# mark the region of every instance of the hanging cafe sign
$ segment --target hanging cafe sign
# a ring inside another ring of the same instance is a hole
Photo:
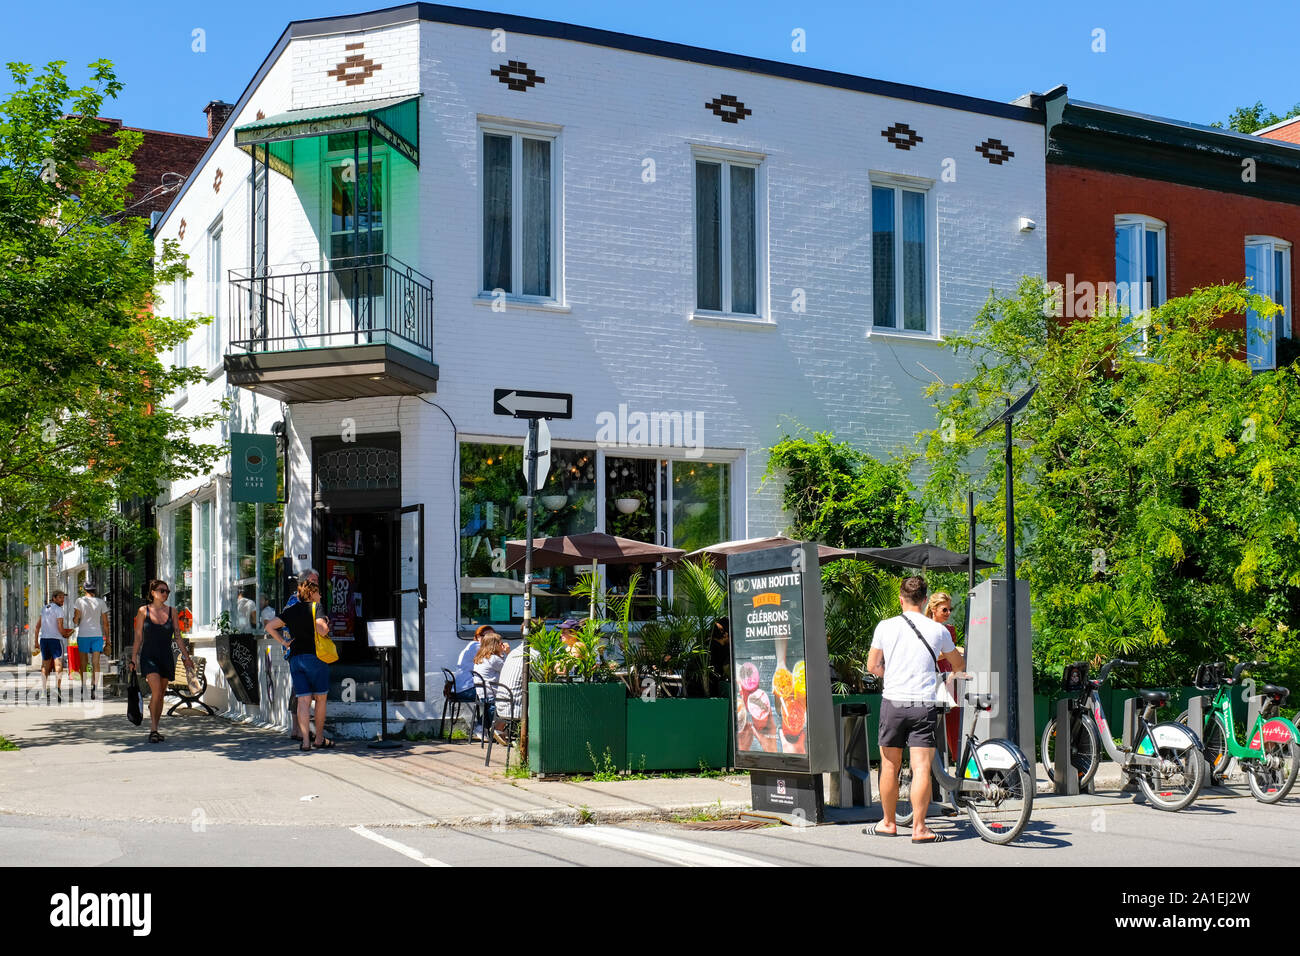
[[[260,503],[275,503],[278,499],[277,436],[245,433],[232,433],[230,438],[231,458],[231,499],[235,502]]]

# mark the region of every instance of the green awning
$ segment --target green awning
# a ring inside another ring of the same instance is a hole
[[[339,133],[369,132],[419,167],[418,130],[418,95],[390,98],[290,111],[261,119],[235,129],[235,145],[249,153],[254,145],[271,144],[271,164],[280,170],[277,159],[284,163],[288,158],[287,148],[275,146],[296,139],[318,137]]]

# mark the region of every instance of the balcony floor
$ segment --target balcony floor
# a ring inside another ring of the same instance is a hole
[[[386,343],[273,352],[228,353],[223,362],[229,383],[287,403],[429,393],[436,392],[438,365]]]

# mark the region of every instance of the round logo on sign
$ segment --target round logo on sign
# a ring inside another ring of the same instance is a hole
[[[245,463],[248,473],[253,474],[259,474],[265,465],[266,460],[260,450],[254,447],[251,447],[245,451]]]

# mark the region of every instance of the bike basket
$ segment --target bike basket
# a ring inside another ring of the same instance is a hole
[[[1199,665],[1194,675],[1194,685],[1201,689],[1216,689],[1222,684],[1224,673],[1224,665],[1220,663]]]
[[[1085,662],[1077,662],[1068,665],[1064,668],[1062,686],[1063,690],[1070,693],[1078,693],[1085,689],[1088,683],[1089,665]]]

